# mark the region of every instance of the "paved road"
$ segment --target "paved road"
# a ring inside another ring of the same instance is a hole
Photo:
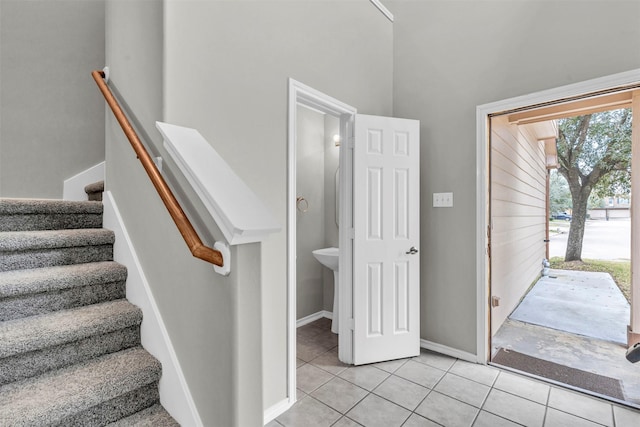
[[[611,221],[599,220],[588,220],[586,224],[582,255],[583,259],[630,260],[630,248],[631,224],[629,219],[616,219]],[[553,221],[550,225],[550,231],[560,228],[561,234],[550,232],[550,256],[553,257],[557,256],[564,257],[566,251],[566,247],[569,229],[569,222],[559,221]]]

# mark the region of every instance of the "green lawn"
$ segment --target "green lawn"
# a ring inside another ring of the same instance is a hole
[[[617,261],[595,260],[586,259],[582,261],[578,261],[564,262],[563,257],[553,257],[550,261],[551,268],[557,269],[598,272],[606,272],[610,274],[628,301],[630,301],[631,266],[630,261]]]

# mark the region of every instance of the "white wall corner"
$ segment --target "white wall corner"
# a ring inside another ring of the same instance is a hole
[[[176,354],[145,275],[123,221],[111,192],[106,191],[103,198],[104,210],[103,225],[115,233],[114,254],[114,260],[126,266],[128,270],[128,275],[126,285],[126,295],[128,300],[140,308],[143,312],[143,320],[141,326],[141,341],[144,348],[162,363],[162,376],[159,383],[160,401],[163,406],[181,426],[204,426],[194,402]]]
[[[71,201],[87,201],[88,197],[84,189],[85,186],[105,179],[105,162],[102,162],[65,180],[63,184],[63,199]]]

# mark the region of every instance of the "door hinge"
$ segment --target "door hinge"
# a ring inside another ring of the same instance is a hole
[[[348,318],[348,327],[350,330],[354,330],[355,326],[354,318],[350,318],[349,320]]]
[[[348,237],[351,239],[355,239],[355,232],[354,228],[349,228],[348,231]]]
[[[355,146],[355,137],[353,136],[351,136],[347,138],[347,147],[351,149],[353,149]]]

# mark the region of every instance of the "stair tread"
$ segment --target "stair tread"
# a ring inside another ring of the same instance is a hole
[[[15,231],[5,232],[0,232],[0,251],[19,251],[39,249],[49,249],[71,247],[114,244],[115,236],[112,231],[105,229],[66,229],[64,230]]]
[[[125,266],[113,261],[97,262],[28,269],[4,271],[0,272],[0,298],[66,289],[82,286],[88,286],[105,283],[125,281],[127,277],[127,270]]]
[[[54,424],[74,414],[91,408],[101,403],[159,380],[161,368],[159,362],[141,347],[136,347],[107,355],[79,364],[0,387],[0,419],[8,425],[45,425]]]
[[[86,185],[83,190],[87,193],[103,192],[104,190],[104,181],[99,181],[94,183]]]
[[[174,427],[179,425],[176,420],[172,418],[170,415],[161,405],[157,404],[153,406],[114,423],[109,424],[108,427]]]
[[[0,201],[0,214],[7,214],[11,215],[24,214],[74,214],[81,213],[102,214],[103,210],[103,206],[101,202],[85,201],[73,201],[49,199],[24,199],[2,198]]]
[[[58,311],[40,315],[0,322],[0,358],[8,357],[19,354],[59,345],[95,335],[100,335],[140,324],[142,319],[142,313],[140,309],[126,300],[122,299],[66,310]]]

